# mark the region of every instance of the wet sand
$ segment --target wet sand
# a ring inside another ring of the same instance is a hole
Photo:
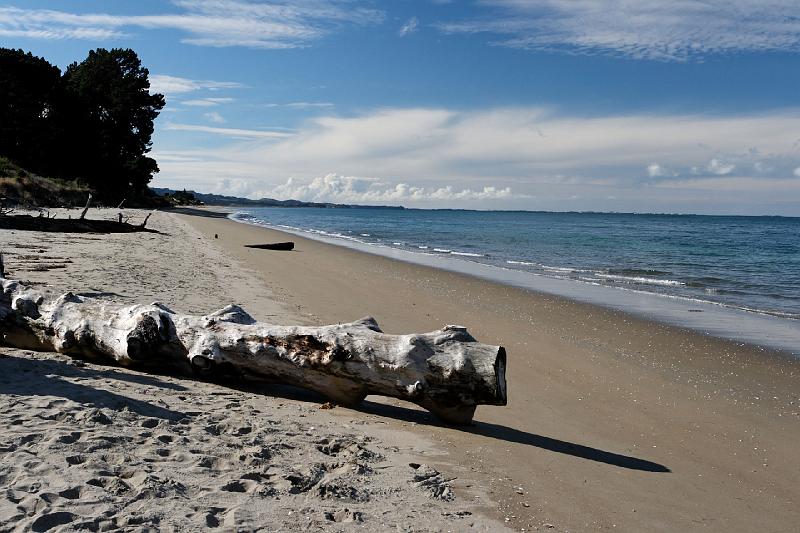
[[[373,315],[384,330],[393,333],[433,330],[452,322],[466,326],[482,342],[504,345],[508,352],[509,406],[478,408],[474,427],[446,427],[412,405],[369,397],[360,413],[380,413],[388,428],[409,429],[435,442],[449,454],[442,460],[452,468],[472,474],[498,505],[488,511],[514,529],[653,531],[697,530],[718,531],[795,531],[800,519],[800,453],[800,364],[783,353],[718,339],[637,318],[627,314],[417,265],[412,265],[214,216],[212,210],[184,210],[180,217],[226,255],[245,264],[278,302],[296,316],[276,317],[275,322],[332,323]],[[287,252],[248,249],[243,244],[295,240],[296,250]]]

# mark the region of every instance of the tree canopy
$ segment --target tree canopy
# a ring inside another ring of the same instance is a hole
[[[83,62],[71,64],[62,75],[56,66],[21,50],[0,49],[0,155],[7,156],[33,171],[61,178],[86,181],[103,198],[114,200],[142,193],[158,168],[155,160],[147,156],[151,148],[154,121],[165,104],[163,95],[150,93],[149,74],[134,51],[129,49],[94,49]]]

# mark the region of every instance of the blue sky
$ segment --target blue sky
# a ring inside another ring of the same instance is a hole
[[[153,89],[166,94],[168,104],[157,123],[153,152],[161,169],[153,185],[239,195],[429,207],[676,212],[800,215],[800,3],[786,0],[683,0],[674,3],[651,0],[394,0],[390,2],[347,0],[250,1],[246,0],[142,0],[131,2],[35,0],[0,2],[0,43],[41,55],[61,67],[83,59],[91,48],[129,47],[136,50],[151,73]]]

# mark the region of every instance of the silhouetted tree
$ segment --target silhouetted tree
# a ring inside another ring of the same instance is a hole
[[[52,145],[57,142],[58,129],[55,124],[55,107],[58,95],[61,74],[59,69],[43,59],[21,50],[0,48],[0,154],[35,172],[46,172],[52,168],[47,163],[52,161],[51,154]]]
[[[64,73],[63,84],[69,104],[65,113],[72,133],[68,144],[79,162],[80,173],[103,197],[114,198],[143,191],[158,168],[155,160],[145,155],[150,151],[155,119],[166,103],[162,94],[150,94],[149,74],[134,51],[129,49],[97,50],[91,51],[83,62],[70,65]]]

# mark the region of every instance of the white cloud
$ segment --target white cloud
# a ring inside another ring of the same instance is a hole
[[[800,177],[800,167],[798,167],[794,169],[793,174],[796,177]]]
[[[224,47],[235,46],[271,49],[292,48],[305,46],[346,24],[373,24],[383,21],[383,12],[374,9],[353,6],[348,0],[307,0],[255,2],[244,0],[172,0],[180,11],[140,15],[116,15],[105,13],[75,13],[43,9],[26,9],[14,7],[0,7],[0,36],[23,36],[42,39],[76,39],[103,40],[124,38],[128,36],[122,29],[173,30],[183,33],[182,42],[201,46]]]
[[[653,163],[647,166],[647,170],[649,177],[654,178],[673,176],[676,174],[671,171],[656,163]]]
[[[179,103],[186,106],[203,107],[212,107],[227,103],[233,102],[234,98],[224,97],[212,98],[205,98],[186,100]]]
[[[226,122],[225,118],[221,114],[217,112],[209,112],[202,115],[212,123],[221,124]]]
[[[731,173],[736,168],[735,164],[725,162],[717,158],[713,158],[706,167],[709,172],[716,175],[727,175]]]
[[[187,131],[192,132],[207,133],[241,139],[280,139],[290,137],[290,133],[262,130],[230,128],[226,128],[198,125],[172,123],[168,123],[164,129],[175,131]]]
[[[606,54],[658,60],[678,61],[731,52],[800,51],[800,4],[795,0],[686,0],[674,1],[652,0],[484,0],[481,4],[491,9],[481,18],[438,25],[447,33],[486,33],[502,36],[497,44],[511,47],[536,50],[554,50],[580,54]]]
[[[223,81],[199,80],[167,75],[155,74],[149,76],[151,92],[167,95],[183,94],[203,90],[216,91],[218,90],[244,88],[243,84],[235,82]]]
[[[304,102],[300,102],[278,103],[271,103],[261,104],[261,107],[271,108],[284,107],[292,109],[299,109],[322,108],[329,108],[334,107],[334,104],[329,102]]]
[[[404,183],[394,184],[372,178],[364,178],[338,175],[333,173],[306,182],[290,178],[283,184],[271,189],[270,195],[279,199],[294,199],[317,202],[360,203],[374,204],[383,202],[395,204],[402,203],[473,201],[507,199],[512,197],[511,187],[499,189],[491,186],[484,186],[480,190],[464,189],[454,189],[451,185],[437,188],[414,186]]]
[[[330,189],[329,194],[370,194],[376,201],[402,203],[418,188],[438,207],[458,207],[468,199],[478,207],[565,209],[564,201],[574,196],[569,208],[622,210],[693,211],[693,207],[673,208],[669,205],[693,205],[704,197],[688,191],[715,189],[717,193],[709,203],[730,193],[730,202],[755,206],[758,198],[770,195],[770,202],[800,203],[800,181],[793,176],[800,164],[800,154],[794,145],[800,128],[800,110],[781,110],[765,114],[724,117],[696,115],[639,115],[585,116],[562,115],[544,108],[522,107],[467,111],[437,108],[382,109],[355,116],[320,116],[306,122],[295,132],[279,134],[258,130],[250,136],[225,128],[213,128],[207,132],[249,139],[212,149],[184,150],[181,155],[197,160],[163,162],[156,182],[182,183],[198,190],[208,190],[224,176],[250,184],[249,190],[271,193],[293,175],[293,186],[313,198],[314,191]],[[734,194],[733,182],[751,190],[751,195]],[[318,182],[335,168],[339,172],[331,183]],[[341,176],[359,176],[360,182],[348,181]],[[463,201],[455,200],[457,194],[468,189]],[[495,187],[479,200],[484,187]],[[400,183],[409,189],[395,190]],[[204,132],[193,125],[191,131]]]
[[[398,32],[399,36],[403,37],[408,35],[417,31],[419,25],[419,21],[417,17],[412,17],[405,22]]]

